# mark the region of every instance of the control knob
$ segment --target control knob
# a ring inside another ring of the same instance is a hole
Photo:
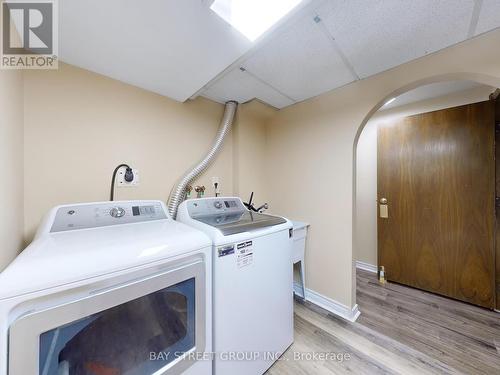
[[[124,209],[120,207],[113,207],[110,211],[110,215],[115,218],[120,218],[124,216],[126,212],[125,209]]]
[[[214,207],[217,209],[221,209],[223,205],[222,204],[220,201],[215,201],[214,203]]]

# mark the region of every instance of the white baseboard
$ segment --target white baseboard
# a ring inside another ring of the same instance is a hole
[[[347,306],[327,297],[307,288],[305,290],[306,295],[304,299],[328,311],[349,321],[354,322],[356,321],[360,314],[357,303],[352,309]],[[294,282],[294,292],[300,297],[304,298],[301,284],[297,282]]]
[[[360,261],[356,261],[356,268],[367,271],[373,273],[377,273],[377,266],[364,262]]]

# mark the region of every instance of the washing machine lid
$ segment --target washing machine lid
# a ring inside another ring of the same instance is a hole
[[[48,215],[35,239],[0,275],[0,299],[8,298],[60,286],[117,272],[131,270],[144,265],[164,262],[211,247],[211,240],[202,232],[169,218],[168,215],[160,219],[135,222],[118,221],[122,224],[112,225],[104,225],[92,228],[57,231],[52,230],[57,212],[61,212],[61,207],[56,207]],[[111,205],[129,210],[137,206],[137,202],[116,202]],[[73,206],[64,206],[64,213],[79,206]],[[161,209],[166,211],[165,206],[161,203]],[[84,207],[83,212],[87,212],[88,207]]]
[[[257,213],[249,211],[238,213],[232,213],[199,217],[194,219],[198,221],[216,228],[225,236],[236,234],[278,225],[286,223],[288,221],[281,217],[265,214]]]

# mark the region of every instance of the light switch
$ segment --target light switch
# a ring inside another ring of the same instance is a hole
[[[380,218],[388,218],[388,205],[386,204],[380,204]]]

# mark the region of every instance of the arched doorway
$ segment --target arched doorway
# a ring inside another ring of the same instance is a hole
[[[354,165],[353,182],[353,264],[355,261],[356,255],[359,251],[358,247],[360,235],[365,235],[358,232],[357,221],[357,198],[356,194],[357,190],[357,169],[356,171],[357,161],[358,145],[361,134],[366,125],[374,115],[389,99],[398,97],[403,94],[415,89],[423,86],[440,82],[465,81],[471,81],[490,86],[500,87],[500,78],[480,74],[470,73],[456,73],[454,74],[448,74],[430,77],[413,82],[391,92],[378,101],[367,114],[359,127],[355,138],[353,150],[353,167]],[[355,302],[356,296],[356,276],[354,271],[353,280],[353,287],[352,294]]]

